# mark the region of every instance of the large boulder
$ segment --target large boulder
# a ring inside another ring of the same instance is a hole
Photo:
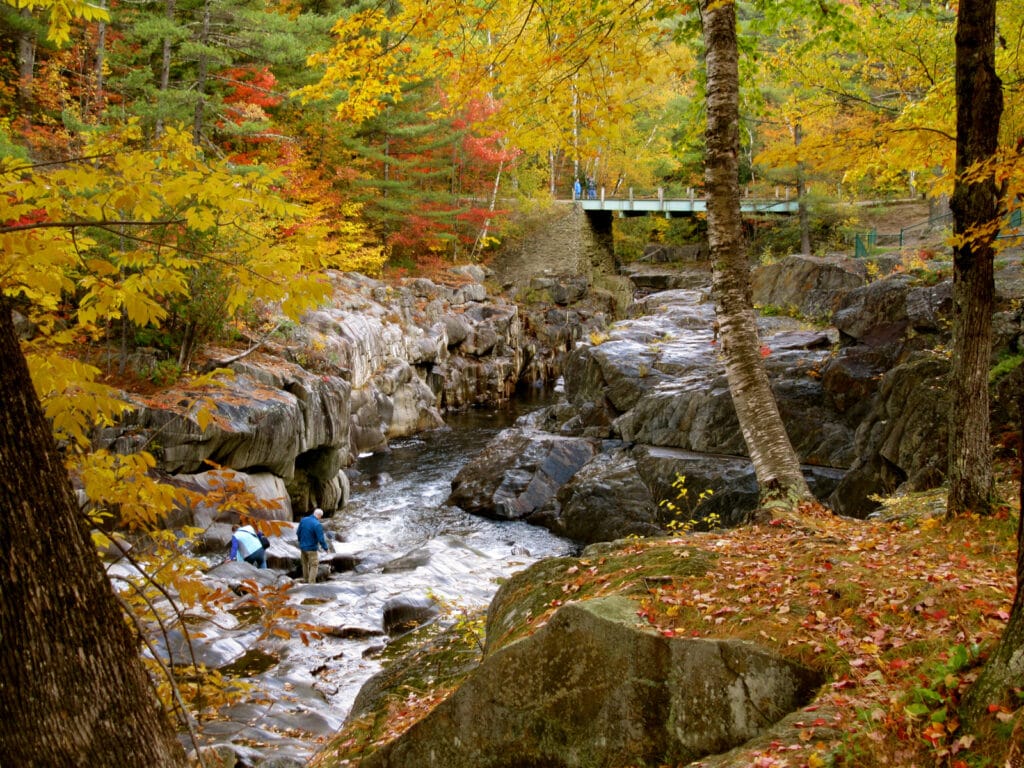
[[[805,317],[827,319],[835,311],[846,294],[866,284],[866,273],[863,262],[845,257],[834,257],[791,256],[771,264],[760,266],[752,270],[751,279],[752,294],[755,305],[777,307],[795,311]]]
[[[846,346],[858,343],[888,349],[891,366],[911,352],[929,347],[949,333],[949,319],[952,308],[952,283],[948,279],[935,285],[922,285],[910,275],[898,274],[885,279],[869,283],[844,295],[833,316],[833,322],[840,334],[840,340]]]
[[[590,543],[616,540],[630,535],[649,536],[665,533],[659,519],[657,502],[637,471],[636,462],[624,451],[618,450],[598,455],[578,471],[557,493],[557,498],[529,518],[530,523],[542,525],[557,534],[578,542]]]
[[[899,489],[911,491],[931,488],[941,484],[945,476],[948,434],[949,393],[946,384],[950,364],[943,356],[930,353],[921,353],[884,374],[870,409],[857,431],[855,441],[856,461],[828,499],[836,513],[862,518],[878,507],[872,496],[889,494]]]
[[[618,596],[564,605],[534,634],[490,653],[453,694],[402,735],[361,760],[364,768],[595,768],[643,764],[685,764],[742,744],[809,700],[823,679],[819,673],[741,641],[670,638],[644,627],[637,619],[637,604]]]
[[[759,502],[758,484],[753,466],[747,458],[637,444],[630,449],[617,449],[600,454],[580,469],[558,492],[552,502],[528,518],[529,522],[541,525],[564,537],[586,544],[611,541],[633,535],[646,536],[663,535],[673,530],[673,523],[700,528],[738,525],[746,521]],[[826,498],[833,492],[846,472],[841,469],[804,465],[803,470],[812,492],[819,498]],[[686,496],[680,498],[681,488],[673,484],[681,477]]]
[[[340,378],[308,374],[298,366],[279,362],[259,371],[252,365],[241,366],[235,375],[222,381],[221,386],[196,389],[185,387],[172,388],[135,403],[135,409],[126,415],[118,426],[101,431],[98,444],[124,453],[148,445],[161,470],[172,473],[194,473],[211,463],[243,471],[256,467],[287,479],[293,476],[296,458],[305,451],[325,446],[347,451],[349,385]]]
[[[470,513],[502,519],[520,519],[528,516],[546,505],[560,488],[599,451],[599,441],[547,434],[526,428],[518,427],[504,431],[462,468],[452,482],[452,491],[445,504],[457,506]]]
[[[267,520],[292,521],[292,506],[285,482],[282,478],[267,472],[250,474],[225,469],[193,474],[180,474],[172,478],[173,484],[183,486],[196,493],[196,501],[188,511],[189,519],[174,522],[206,529],[214,522],[236,524],[242,522],[234,505],[226,505],[224,501],[241,493],[249,493],[256,503],[250,508],[251,516]]]

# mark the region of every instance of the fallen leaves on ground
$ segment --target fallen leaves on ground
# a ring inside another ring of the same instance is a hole
[[[751,766],[951,765],[971,753],[975,740],[959,733],[954,706],[977,673],[979,657],[1000,636],[1009,612],[1014,589],[1015,522],[1006,511],[994,517],[951,520],[909,516],[889,522],[840,519],[817,505],[807,505],[792,514],[754,526],[690,536],[675,543],[716,552],[715,565],[705,574],[652,586],[639,614],[665,635],[739,638],[770,646],[826,673],[830,680],[812,704],[792,720],[794,739],[773,742],[745,756]]]

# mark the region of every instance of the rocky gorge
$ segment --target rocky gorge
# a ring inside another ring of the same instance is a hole
[[[741,524],[757,503],[757,485],[745,450],[718,355],[706,264],[660,272],[645,270],[637,282],[659,289],[634,303],[631,317],[616,323],[601,337],[583,339],[566,359],[563,401],[531,416],[469,461],[456,479],[449,502],[474,513],[534,522],[575,540],[588,543],[662,532],[680,514],[660,502],[676,499],[675,477],[685,477],[687,488],[712,492],[684,510],[685,523],[713,518],[726,525]],[[864,264],[853,259],[793,257],[754,270],[754,299],[761,309],[762,354],[788,431],[813,492],[839,514],[863,518],[879,506],[875,496],[940,485],[945,467],[945,402],[943,398],[952,292],[949,280],[927,283],[899,270],[884,279],[868,281]],[[1021,335],[1021,275],[1019,267],[1006,264],[999,277],[998,347],[993,358],[1017,351]],[[997,397],[993,417],[997,426],[1011,420],[1013,397]],[[1013,378],[1000,384],[1010,393]]]
[[[166,477],[200,491],[215,488],[226,467],[266,503],[265,517],[286,524],[319,505],[343,521],[353,486],[372,481],[351,471],[358,456],[384,452],[404,437],[437,431],[454,410],[508,404],[518,390],[562,379],[561,398],[502,430],[455,475],[443,505],[494,520],[533,524],[580,545],[664,534],[671,522],[741,524],[756,504],[757,490],[718,359],[707,264],[699,251],[671,264],[640,261],[624,270],[638,298],[629,308],[588,274],[540,271],[514,284],[477,266],[456,268],[444,284],[417,278],[390,284],[351,274],[333,274],[334,300],[238,361],[216,389],[172,388],[138,401],[130,417],[99,435],[99,444],[123,451],[148,445]],[[638,630],[631,606],[620,601],[566,608],[541,636],[509,645],[492,639],[515,624],[522,607],[512,596],[552,577],[543,559],[503,587],[490,611],[485,659],[461,689],[400,741],[366,758],[366,765],[621,765],[625,755],[692,760],[738,745],[808,699],[821,677],[746,646],[691,647]],[[785,421],[815,493],[839,514],[863,518],[875,509],[874,495],[930,487],[941,482],[944,459],[943,377],[951,295],[948,280],[924,280],[888,263],[885,278],[869,279],[866,264],[851,259],[790,257],[754,270],[754,297],[761,310],[763,350]],[[439,571],[464,569],[472,556],[437,539],[418,552],[375,558],[337,541],[324,567],[325,584],[291,587],[299,554],[286,535],[274,540],[268,572],[220,562],[234,517],[201,502],[166,522],[205,530],[197,554],[210,556],[210,577],[236,590],[247,580],[291,591],[308,622],[363,641],[358,652],[379,653],[391,629],[432,622],[441,612],[437,599],[421,594],[379,604],[379,625],[354,624],[337,608],[342,594],[360,591],[346,579],[432,560]],[[257,630],[238,622],[239,633],[207,651],[211,668],[245,670],[257,655],[273,673],[260,676],[272,700],[327,702],[275,720],[254,704],[232,716],[259,724],[225,733],[217,750],[244,765],[269,764],[268,753],[245,745],[270,741],[278,746],[275,759],[301,762],[303,733],[322,736],[338,728],[345,713],[323,714],[339,701],[323,692],[333,673],[319,658],[259,645]],[[1018,349],[1024,281],[1019,267],[1006,263],[999,273],[998,353]],[[723,671],[701,683],[653,686],[684,668],[706,671],[711,657],[723,660]],[[713,491],[698,504],[669,507],[681,475],[687,488]],[[691,714],[681,714],[677,690],[705,689]],[[386,699],[383,692],[358,698],[352,715],[364,715]],[[566,554],[553,545],[517,559],[519,569],[547,554]],[[1010,400],[997,399],[993,420],[1009,420]],[[597,743],[602,747],[562,754],[557,745]],[[586,718],[558,702],[589,702]],[[459,763],[446,749],[472,741]],[[208,407],[214,418],[200,426],[198,404]],[[522,741],[541,730],[536,752]],[[611,733],[628,720],[626,709],[642,720]],[[235,354],[213,349],[213,362]]]

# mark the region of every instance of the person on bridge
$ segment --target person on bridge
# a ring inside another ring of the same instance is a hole
[[[588,199],[597,199],[596,186],[596,181],[592,177],[587,179],[587,185]]]
[[[580,200],[582,195],[582,187],[579,178],[576,178],[574,182],[573,189],[573,200]]]

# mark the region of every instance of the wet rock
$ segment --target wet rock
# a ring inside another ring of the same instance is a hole
[[[379,628],[352,626],[330,627],[326,632],[329,636],[345,639],[360,639],[380,636],[385,633]]]
[[[321,556],[321,564],[327,565],[331,573],[341,573],[350,572],[356,570],[360,561],[355,555],[345,553],[334,552],[330,553],[326,553]]]
[[[389,635],[402,634],[437,617],[440,613],[440,609],[432,598],[421,596],[403,595],[392,598],[385,603],[382,613],[382,622],[385,632]]]
[[[258,632],[253,632],[246,636],[228,636],[206,637],[193,632],[187,636],[180,630],[172,627],[157,641],[156,650],[162,660],[174,666],[189,666],[193,663],[217,670],[228,668],[247,652],[250,644],[254,643]]]
[[[646,536],[662,534],[657,505],[637,471],[635,462],[624,451],[598,455],[577,472],[558,492],[556,501],[529,517],[530,522],[543,525],[557,534],[584,543],[613,540],[631,535]]]
[[[430,563],[432,555],[431,551],[426,548],[421,548],[387,562],[382,569],[382,573],[394,573],[404,571],[413,571]]]
[[[673,269],[658,268],[654,266],[641,264],[633,264],[624,268],[624,272],[638,291],[649,293],[688,287],[687,276]]]
[[[452,482],[452,491],[445,503],[472,513],[504,519],[520,519],[542,508],[574,473],[594,456],[600,444],[591,439],[563,437],[520,428],[504,431],[482,451],[467,462]]]

